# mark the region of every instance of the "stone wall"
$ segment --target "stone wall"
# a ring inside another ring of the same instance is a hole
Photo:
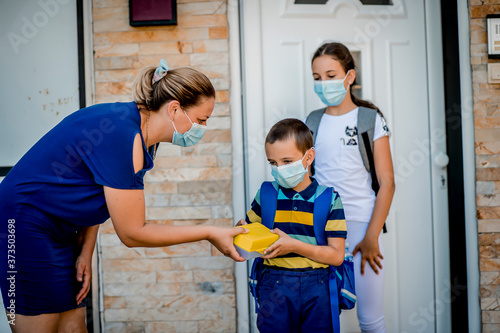
[[[483,333],[500,332],[500,191],[500,84],[487,84],[487,64],[500,61],[487,58],[487,39],[486,14],[500,13],[500,0],[470,0],[471,59],[473,82],[475,130],[477,193],[477,209],[479,242],[480,290]]]
[[[198,225],[205,224],[231,226],[233,222],[231,203],[231,148],[229,94],[229,56],[228,49],[227,2],[212,0],[177,0],[178,24],[173,26],[131,28],[128,22],[128,0],[93,0],[95,71],[95,102],[131,101],[131,85],[141,66],[158,65],[160,58],[165,58],[171,67],[188,66],[201,70],[211,79],[217,91],[216,105],[212,116],[208,122],[209,129],[201,142],[190,149],[161,143],[154,169],[147,173],[145,189],[148,220],[153,223],[179,225]],[[101,228],[101,235],[105,332],[236,332],[236,313],[233,262],[218,253],[207,241],[164,248],[137,248],[129,249],[122,245],[108,220]]]

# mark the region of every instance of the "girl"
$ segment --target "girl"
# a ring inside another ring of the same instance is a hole
[[[352,86],[356,77],[354,60],[350,52],[342,43],[326,43],[318,48],[312,59],[312,68],[315,92],[328,107],[311,113],[306,121],[315,137],[316,162],[314,167],[315,177],[319,184],[334,187],[340,194],[344,207],[347,225],[347,242],[354,255],[355,269],[355,285],[357,297],[357,314],[362,332],[386,332],[383,310],[383,249],[380,242],[380,234],[386,220],[395,189],[392,160],[389,143],[390,132],[381,113],[376,106],[369,102],[358,99],[352,93]],[[366,127],[367,121],[365,115],[372,116],[372,130],[366,134],[358,133],[360,126]],[[372,174],[377,182],[377,186],[372,186]],[[314,117],[319,121],[319,126],[314,126]],[[372,164],[367,161],[372,152]],[[374,193],[379,185],[378,194]],[[365,147],[360,150],[359,145]]]

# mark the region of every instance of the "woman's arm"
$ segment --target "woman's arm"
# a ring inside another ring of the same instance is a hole
[[[79,242],[81,249],[81,255],[86,255],[91,257],[93,253],[95,247],[99,226],[100,225],[93,225],[95,226],[87,227],[83,227],[81,230],[79,237]]]
[[[310,259],[321,263],[335,266],[339,266],[344,261],[345,245],[345,238],[328,238],[328,246],[321,246],[309,244],[293,238],[288,235],[279,229],[275,229],[271,231],[277,234],[281,237],[268,248],[264,252],[263,259],[270,259],[293,252]]]
[[[96,226],[82,228],[79,237],[79,243],[81,247],[81,252],[75,263],[76,271],[76,277],[77,281],[82,282],[82,287],[76,297],[77,304],[81,303],[88,293],[90,289],[90,284],[92,277],[92,269],[91,265],[93,252],[95,247],[97,235],[98,233],[99,225],[94,225]]]
[[[378,182],[380,186],[376,199],[371,219],[368,226],[366,233],[362,241],[356,247],[353,251],[353,256],[360,250],[362,254],[361,267],[361,274],[364,274],[364,268],[367,260],[373,269],[378,275],[378,267],[383,268],[380,261],[383,257],[380,252],[378,242],[378,238],[385,222],[390,208],[395,190],[394,175],[391,153],[390,152],[389,137],[386,136],[374,141],[374,161]]]
[[[238,234],[248,232],[244,228],[227,228],[211,226],[184,226],[162,225],[145,222],[145,204],[143,190],[123,190],[106,187],[104,187],[104,191],[107,205],[111,218],[117,234],[121,241],[128,247],[158,247],[203,240],[208,240],[221,252],[237,261],[245,261],[236,251],[233,244],[233,238]]]
[[[233,244],[233,238],[238,234],[247,232],[247,230],[242,228],[229,228],[210,226],[184,226],[160,225],[152,223],[146,223],[145,216],[145,202],[143,190],[128,190],[116,189],[104,186],[104,192],[109,213],[118,236],[123,243],[129,247],[158,247],[203,240],[208,240],[221,252],[237,261],[245,261],[237,252]],[[142,142],[138,134],[134,142],[133,158],[135,171],[139,171],[143,166],[143,159]]]

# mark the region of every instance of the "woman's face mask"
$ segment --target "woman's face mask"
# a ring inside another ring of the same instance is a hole
[[[192,125],[191,128],[184,133],[177,132],[174,122],[172,120],[172,124],[174,128],[174,132],[172,142],[174,144],[183,147],[187,147],[192,146],[199,142],[205,134],[207,127],[206,125],[202,125],[197,123],[193,123],[185,111],[183,110],[184,113]]]
[[[271,173],[274,178],[279,185],[285,188],[293,188],[297,186],[304,178],[304,176],[307,172],[302,163],[303,160],[309,150],[308,150],[301,159],[291,163],[280,166],[272,165],[271,168],[272,169]]]
[[[316,93],[323,103],[329,106],[337,106],[342,103],[347,93],[347,91],[344,86],[344,82],[348,75],[350,71],[349,69],[344,79],[339,79],[319,81],[314,81],[314,89]]]

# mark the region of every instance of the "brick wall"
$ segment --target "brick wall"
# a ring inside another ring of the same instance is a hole
[[[95,68],[95,102],[130,101],[131,83],[142,66],[157,65],[161,58],[165,58],[171,67],[190,66],[200,70],[209,76],[217,91],[216,107],[208,123],[209,129],[201,142],[193,147],[183,148],[161,143],[154,169],[147,174],[145,189],[148,220],[154,223],[180,225],[206,224],[231,226],[233,222],[231,203],[231,140],[230,133],[228,32],[226,12],[227,1],[193,0],[177,0],[178,26],[131,28],[128,23],[128,0],[93,0]],[[122,245],[108,220],[101,228],[101,234],[105,332],[236,332],[236,313],[233,262],[218,253],[208,242],[204,242],[161,248],[137,248],[129,249]]]
[[[499,61],[488,59],[487,53],[487,45],[486,14],[500,13],[500,0],[470,0],[470,7],[471,20],[470,24],[471,42],[471,60],[473,80],[475,127],[477,194],[477,210],[479,239],[480,289],[483,333],[500,332],[500,143],[500,84],[487,84],[487,64]]]

